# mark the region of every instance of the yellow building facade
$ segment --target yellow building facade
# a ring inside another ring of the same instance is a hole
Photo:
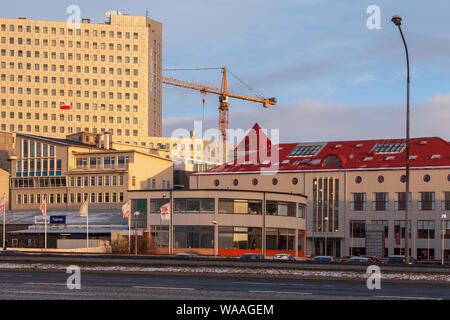
[[[0,17],[0,131],[23,132],[65,138],[66,135],[86,131],[94,133],[112,132],[118,142],[135,145],[149,146],[148,136],[161,136],[162,109],[161,90],[162,41],[162,24],[149,18],[116,13],[111,15],[107,23],[90,23],[90,19],[83,19],[79,29],[75,28],[71,29],[66,22],[31,20],[23,18],[13,19]],[[71,110],[61,110],[61,106],[71,106]]]

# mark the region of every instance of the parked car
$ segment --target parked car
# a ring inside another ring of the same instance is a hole
[[[387,264],[405,264],[405,256],[403,255],[393,255],[388,257]],[[412,257],[410,257],[409,265],[410,264],[414,264],[418,262]]]
[[[273,260],[280,260],[291,261],[295,261],[294,257],[292,255],[288,254],[277,254],[273,256]]]
[[[367,257],[355,256],[353,256],[346,260],[346,263],[363,263],[367,264],[372,263],[371,259]]]
[[[197,258],[199,257],[195,254],[191,253],[178,253],[173,256],[176,258]]]
[[[315,256],[312,261],[315,262],[325,262],[332,263],[337,261],[333,258],[335,257],[329,256]]]
[[[377,263],[381,263],[381,261],[378,257],[372,256],[368,256],[370,257],[366,257],[370,260],[370,262],[375,264]]]
[[[245,253],[239,258],[242,260],[262,260],[263,258],[264,257],[260,254],[252,253]]]

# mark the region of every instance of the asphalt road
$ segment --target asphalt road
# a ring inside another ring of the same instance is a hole
[[[339,299],[390,300],[395,299],[450,300],[450,289],[448,285],[436,284],[394,283],[381,283],[381,290],[368,290],[364,281],[276,279],[247,277],[229,277],[173,275],[125,274],[97,273],[81,273],[81,289],[69,290],[66,285],[69,274],[62,272],[44,272],[0,271],[0,299],[27,300],[127,300],[278,300],[332,300]]]

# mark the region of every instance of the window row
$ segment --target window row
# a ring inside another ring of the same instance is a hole
[[[437,223],[433,220],[418,220],[415,229],[417,239],[437,239],[441,238],[442,229],[444,229],[445,239],[450,239],[450,220],[441,221]],[[389,221],[385,220],[375,220],[370,223],[384,225],[384,234],[385,238],[391,238],[395,239],[397,245],[400,245],[400,240],[405,238],[406,225],[405,220],[394,220],[394,226],[393,233],[389,235]],[[362,220],[350,220],[350,237],[355,238],[365,238],[366,234],[366,221]],[[409,226],[411,231],[411,220]]]
[[[430,175],[427,174],[423,176],[423,181],[426,182],[430,182],[431,180],[431,179]],[[377,181],[382,184],[385,180],[384,176],[381,175],[377,177]],[[361,176],[357,176],[354,181],[358,184],[360,184],[363,180]],[[406,183],[406,175],[402,175],[400,178],[400,182],[402,183]],[[440,158],[440,154],[435,156],[439,156]],[[433,158],[434,156],[430,157]]]
[[[34,44],[31,38],[0,37],[1,44],[18,45],[47,46],[63,48],[67,48],[90,49],[90,48],[95,49],[107,50],[114,51],[112,50],[120,51],[124,50],[130,52],[131,50],[135,52],[139,52],[139,45],[135,44],[125,43],[107,43],[103,42],[99,43],[98,42],[80,41],[70,41],[51,39],[42,39],[34,38]]]
[[[125,105],[122,109],[122,105],[118,105],[114,106],[113,104],[108,105],[108,108],[105,103],[99,105],[95,103],[91,104],[87,103],[84,103],[83,110],[91,110],[89,109],[95,110],[106,111],[131,112],[131,108],[129,105]],[[53,109],[61,106],[65,104],[63,101],[58,104],[54,101],[50,102],[46,101],[42,101],[42,107],[48,108],[50,104]],[[74,109],[78,110],[82,110],[82,103],[74,103],[73,105]],[[41,107],[41,102],[35,99],[34,103],[34,107]],[[26,104],[27,108],[32,106],[32,101],[27,99]],[[137,105],[134,105],[132,108],[133,112],[138,112],[139,109]],[[17,100],[18,106],[24,106],[23,100]],[[6,99],[1,99],[1,105],[6,107]],[[56,114],[51,114],[52,120],[56,120]],[[6,112],[2,111],[2,118],[6,118]],[[48,114],[44,113],[42,116],[48,118]],[[14,118],[14,114],[10,113],[10,117]],[[34,117],[38,117],[38,113],[36,113]]]
[[[108,60],[106,55],[88,54],[83,55],[78,53],[77,54],[61,52],[57,54],[55,51],[50,53],[45,51],[44,52],[36,51],[11,50],[1,49],[0,52],[0,56],[7,57],[5,56],[14,57],[16,56],[19,57],[53,59],[58,59],[63,60],[67,57],[68,60],[74,60],[81,61],[83,56],[83,61],[89,61],[111,63],[131,63],[138,64],[139,62],[138,57],[122,56],[108,56]]]
[[[112,176],[70,176],[70,187],[85,187],[114,186],[124,186],[124,177],[125,176],[121,175],[117,176],[116,175]]]
[[[41,177],[34,178],[11,178],[11,188],[46,188],[63,187],[67,187],[67,182],[65,177],[47,177],[49,178]]]
[[[221,214],[242,214],[261,215],[263,205],[262,200],[222,199],[218,199],[218,212]],[[215,200],[211,198],[212,199],[174,199],[174,213],[215,213]],[[266,201],[266,207],[267,215],[287,216],[305,218],[306,208],[303,204],[298,204],[297,207],[295,202],[292,202]],[[167,199],[151,199],[151,213],[160,213],[160,208],[170,201]]]
[[[106,193],[71,193],[69,196],[67,193],[47,194],[17,194],[15,199],[17,205],[27,205],[31,204],[40,205],[45,199],[48,204],[67,204],[69,200],[73,205],[74,203],[81,204],[88,199],[90,203],[124,203],[124,192],[108,192]]]
[[[33,125],[17,125],[17,127],[13,124],[9,124],[9,131],[14,132],[16,127],[18,132],[33,132],[37,133],[41,132],[41,126],[37,125],[31,126]],[[118,136],[131,136],[138,137],[138,130],[132,130],[126,129],[122,131],[122,129],[117,129],[116,134]],[[59,129],[59,133],[64,133],[66,132],[70,134],[75,132],[79,133],[82,132],[82,127],[68,127],[66,128],[61,126]],[[51,132],[52,133],[57,133],[58,131],[56,126],[48,126],[44,125],[42,128],[42,132],[45,133]],[[100,131],[102,133],[109,132],[114,133],[114,129],[109,129],[101,128]],[[4,124],[0,124],[0,129],[3,131],[7,131],[7,125],[3,123]],[[92,132],[97,133],[99,129],[93,127]],[[83,130],[85,132],[89,132],[90,130],[87,126]],[[133,142],[133,144],[137,145],[137,142]],[[129,140],[127,143],[125,144],[130,144]]]
[[[33,120],[41,120],[48,121],[46,120],[57,121],[66,121],[73,122],[71,121],[82,122],[83,119],[85,123],[86,122],[92,122],[96,123],[98,122],[103,123],[132,124],[137,125],[139,124],[137,116],[133,118],[127,117],[123,118],[121,117],[92,116],[86,115],[82,116],[69,114],[70,115],[59,114],[59,118],[56,114],[51,114],[43,113],[34,113],[34,117],[31,112],[25,113],[21,112],[17,112],[17,119],[22,120],[22,119]],[[7,113],[3,110],[0,114],[1,119],[6,119]],[[15,119],[15,112],[9,112],[9,119]]]
[[[105,156],[103,157],[90,157],[76,158],[76,169],[99,169],[122,168],[127,168],[130,161],[130,156]]]
[[[85,29],[84,30],[71,28],[64,28],[33,26],[35,27],[30,26],[18,25],[11,24],[7,26],[6,24],[1,24],[0,31],[18,32],[22,32],[40,34],[51,34],[55,35],[57,34],[62,35],[66,34],[69,35],[103,37],[107,37],[107,35],[111,38],[117,37],[119,39],[123,37],[126,39],[131,39],[131,37],[135,40],[139,39],[139,32],[132,32],[112,31]]]
[[[436,209],[436,203],[435,192],[419,192],[418,194],[417,209],[421,211],[431,211]],[[389,193],[385,192],[373,192],[371,211],[389,211]],[[367,211],[367,197],[366,193],[351,193],[351,211]],[[402,211],[406,210],[406,199],[405,192],[396,192],[396,199],[394,202],[394,211]],[[441,210],[450,210],[450,191],[442,192]],[[409,193],[408,205],[408,209],[412,210],[412,193]]]

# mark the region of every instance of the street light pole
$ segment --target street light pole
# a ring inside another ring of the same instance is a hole
[[[446,214],[442,214],[441,216],[442,224],[442,247],[441,260],[441,264],[444,265],[444,261],[445,247],[445,231],[446,233],[445,224],[445,219],[447,218]]]
[[[325,239],[324,250],[325,254],[323,255],[327,256],[327,240],[328,224],[328,217],[326,217],[324,218],[325,222]]]
[[[402,18],[396,14],[391,21],[399,28],[400,34],[402,38],[405,49],[407,66],[407,98],[406,121],[406,188],[405,193],[406,191],[405,224],[405,263],[408,264],[410,263],[410,251],[409,253],[410,245],[410,230],[409,219],[410,221],[409,212],[409,205],[408,201],[409,197],[410,177],[409,171],[410,151],[410,76],[409,57],[407,45],[401,28],[401,24]]]

